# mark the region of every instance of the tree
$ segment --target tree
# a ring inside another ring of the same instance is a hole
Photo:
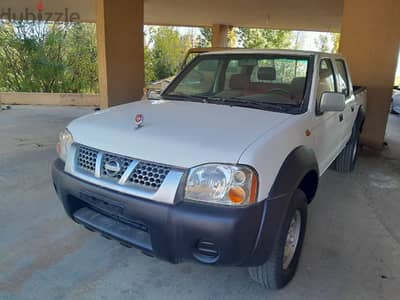
[[[322,33],[318,35],[318,36],[314,41],[315,45],[319,51],[324,52],[333,53],[337,53],[339,48],[340,37],[340,33]]]
[[[145,26],[144,34],[145,38],[144,53],[144,65],[145,83],[148,83],[156,80],[156,78],[154,70],[153,55],[152,51],[150,47],[151,39],[151,34],[149,26]]]
[[[319,51],[324,52],[330,52],[331,50],[331,48],[329,44],[329,38],[327,34],[319,34],[318,36],[314,41],[315,45]]]
[[[250,48],[269,49],[267,48],[282,49],[289,48],[291,44],[292,31],[282,30],[260,29],[246,28],[240,27],[236,30],[239,41],[244,48]]]
[[[227,36],[228,44],[227,42],[228,47],[236,47],[237,43],[237,31],[233,29],[228,31]]]
[[[212,29],[208,27],[203,27],[201,28],[200,29],[200,38],[199,40],[198,47],[211,47],[212,41]]]
[[[36,91],[51,92],[55,90],[55,85],[60,79],[64,71],[64,67],[61,62],[60,45],[57,41],[65,37],[65,32],[56,25],[49,27],[42,24],[33,25],[33,22],[16,22],[12,23],[6,22],[1,24],[0,31],[0,43],[2,46],[0,49],[0,83],[3,88],[10,91],[21,91],[29,92]]]
[[[333,46],[332,51],[333,53],[337,53],[339,51],[340,39],[340,33],[332,33],[331,36],[331,38]]]
[[[156,75],[155,75],[153,59],[152,52],[150,48],[146,45],[145,44],[144,53],[144,63],[145,83],[148,83],[156,80]]]
[[[293,45],[293,49],[299,50],[300,49],[301,49],[302,40],[301,36],[301,32],[299,31],[294,31],[293,34],[293,41],[294,41]]]
[[[0,25],[0,89],[4,91],[27,92],[60,92],[91,93],[98,92],[97,71],[97,55],[95,29],[94,25],[86,24],[75,24],[20,21],[11,22],[3,21]]]
[[[179,32],[171,27],[157,27],[150,30],[151,35],[152,53],[151,57],[153,61],[154,72],[156,79],[160,79],[169,77],[177,73],[188,49],[188,44],[187,39],[180,37]]]
[[[65,71],[63,83],[65,83],[64,90],[70,90],[75,93],[90,93],[97,92],[98,88],[98,76],[97,53],[96,28],[94,24],[88,24],[76,23],[69,29],[65,39],[65,43],[63,48]]]

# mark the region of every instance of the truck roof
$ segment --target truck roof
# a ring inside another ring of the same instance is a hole
[[[219,54],[217,55],[232,54],[267,54],[300,55],[305,55],[310,56],[308,55],[336,57],[341,57],[341,55],[340,54],[336,54],[314,51],[292,50],[270,49],[239,49],[235,48],[237,49],[231,49],[215,51],[211,51],[199,54],[202,55],[212,55]]]

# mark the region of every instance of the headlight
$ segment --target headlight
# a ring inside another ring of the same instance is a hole
[[[64,129],[59,135],[59,141],[57,145],[57,152],[61,160],[63,160],[65,163],[68,153],[68,152],[73,142],[73,138],[72,134],[67,130],[69,129]]]
[[[250,168],[246,166],[234,165],[208,164],[191,169],[186,183],[185,192],[185,199],[189,200],[205,202],[224,205],[243,206],[251,204],[256,202],[257,191],[258,187],[258,181],[257,174]]]

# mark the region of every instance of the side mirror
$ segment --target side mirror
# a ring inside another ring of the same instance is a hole
[[[329,92],[324,92],[321,97],[320,106],[319,110],[321,113],[325,112],[334,111],[343,112],[345,108],[345,95],[341,93]]]
[[[161,98],[160,92],[152,90],[152,91],[149,92],[147,96],[148,99],[151,100],[160,100]]]

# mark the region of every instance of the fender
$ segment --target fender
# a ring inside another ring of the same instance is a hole
[[[281,230],[284,221],[286,217],[288,208],[293,194],[297,188],[301,188],[310,202],[315,194],[318,183],[319,174],[319,170],[316,158],[313,150],[305,146],[299,146],[289,154],[283,163],[271,189],[268,197],[264,202],[264,207],[260,227],[251,258],[246,264],[253,266],[257,266],[265,263],[272,251]]]
[[[269,195],[268,199],[278,198],[282,196],[287,194],[291,194],[302,184],[302,180],[312,171],[319,179],[319,169],[316,157],[313,150],[305,146],[299,146],[290,153],[285,160],[282,165],[271,189]],[[314,196],[315,192],[308,194],[305,190],[306,196]]]

